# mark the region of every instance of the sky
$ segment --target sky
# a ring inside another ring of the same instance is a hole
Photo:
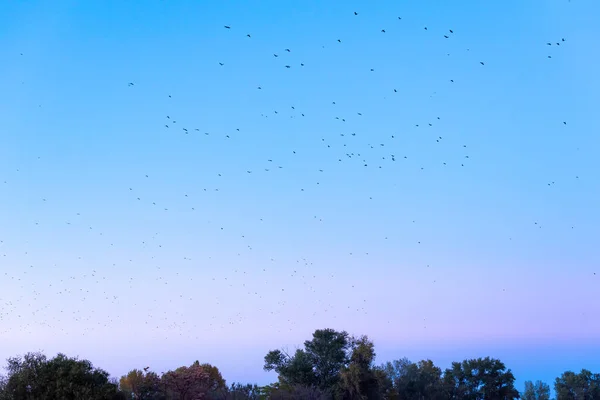
[[[262,370],[264,356],[269,349],[300,346],[316,329],[332,328],[370,337],[375,342],[378,363],[400,358],[431,359],[443,368],[466,357],[498,357],[515,373],[519,390],[526,379],[550,382],[567,369],[600,371],[600,251],[598,247],[600,184],[597,151],[600,141],[600,57],[597,50],[599,4],[596,0],[482,1],[211,1],[64,1],[2,2],[0,12],[0,359],[35,350],[84,357],[116,377],[146,365],[158,373],[197,361],[216,364],[228,381],[271,383],[277,376]]]

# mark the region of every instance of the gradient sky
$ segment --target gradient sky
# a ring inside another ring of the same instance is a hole
[[[419,1],[121,1],[1,2],[0,20],[0,359],[34,350],[84,357],[116,376],[147,365],[159,373],[198,360],[218,365],[228,381],[269,383],[276,377],[261,370],[268,349],[300,345],[315,329],[329,327],[373,338],[380,362],[406,356],[415,361],[428,357],[444,368],[453,360],[483,356],[499,357],[516,373],[520,390],[525,379],[549,381],[567,369],[600,369],[600,252],[598,245],[600,186],[598,154],[600,122],[599,2],[595,0]]]

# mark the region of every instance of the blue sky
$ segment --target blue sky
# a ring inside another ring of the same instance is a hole
[[[370,336],[376,342],[379,362],[401,357],[430,358],[443,367],[465,357],[498,356],[518,375],[519,389],[525,379],[550,381],[566,369],[598,369],[600,255],[595,238],[600,221],[598,172],[600,60],[595,52],[600,5],[592,0],[510,1],[493,4],[476,1],[383,1],[372,3],[354,1],[170,2],[11,2],[0,5],[0,322],[0,358],[38,349],[86,357],[116,376],[146,365],[159,372],[198,360],[215,363],[228,380],[270,382],[275,376],[262,372],[262,356],[271,348],[300,345],[317,328],[330,327]]]

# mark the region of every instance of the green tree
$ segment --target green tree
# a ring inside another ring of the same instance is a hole
[[[10,399],[8,394],[6,390],[7,381],[7,377],[0,375],[0,400],[8,400]]]
[[[556,378],[555,384],[556,400],[595,400],[600,399],[600,373],[593,374],[590,370],[582,369],[580,373],[577,374],[571,371],[564,372],[559,378]]]
[[[381,380],[386,399],[417,400],[426,399],[430,400],[443,399],[447,397],[445,393],[442,377],[442,370],[438,367],[430,360],[423,360],[415,364],[408,359],[405,358],[389,362],[379,367],[380,374],[384,374],[385,378]]]
[[[130,371],[127,375],[121,377],[119,381],[119,386],[120,390],[124,392],[129,398],[139,399],[141,398],[140,391],[145,377],[143,371],[136,369]]]
[[[16,357],[8,359],[8,379],[6,383],[6,392],[11,400],[47,400],[54,399],[75,400],[79,399],[100,400],[110,400],[122,398],[123,394],[119,392],[116,383],[110,381],[108,373],[102,369],[94,368],[91,362],[74,358],[69,358],[63,354],[59,354],[49,361],[42,353],[29,353],[22,357]]]
[[[313,334],[313,338],[304,342],[305,350],[313,364],[318,386],[322,389],[328,389],[336,386],[339,380],[339,371],[348,363],[348,354],[351,344],[348,333],[344,331],[338,332],[332,329],[325,329],[321,330],[316,330]]]
[[[453,362],[451,368],[446,370],[444,374],[444,381],[447,393],[449,399],[464,400],[494,400],[499,399],[506,400],[519,399],[520,395],[514,386],[514,376],[510,370],[506,370],[505,365],[499,360],[487,357],[482,358],[466,360],[461,363],[457,362]]]
[[[382,366],[378,366],[373,368],[378,384],[378,388],[379,392],[378,394],[378,398],[388,400],[399,400],[398,394],[393,385],[392,381]]]
[[[373,363],[375,356],[374,344],[369,340],[367,336],[363,336],[357,339],[352,339],[351,344],[352,350],[349,363],[347,366],[342,367],[341,374],[340,386],[341,398],[349,400],[355,400],[378,399],[380,396],[378,377],[373,367]]]
[[[550,389],[549,385],[539,380],[534,383],[531,381],[525,381],[525,389],[521,398],[524,400],[550,400]]]
[[[317,379],[312,361],[308,354],[303,349],[297,349],[293,356],[288,355],[286,351],[278,350],[270,351],[265,357],[265,363],[264,368],[267,372],[273,370],[278,373],[280,384],[286,386],[302,385],[307,386],[313,386],[317,384]]]
[[[121,377],[119,381],[119,388],[129,399],[144,400],[162,400],[166,399],[166,394],[161,383],[161,378],[154,372],[148,370],[143,371],[135,369],[131,371],[126,375]]]
[[[292,387],[299,385],[307,387],[317,387],[323,392],[336,388],[340,378],[340,370],[348,364],[351,344],[348,332],[338,332],[332,329],[324,329],[314,331],[312,339],[304,342],[304,349],[297,349],[293,356],[282,350],[271,350],[265,357],[264,370],[269,371],[275,370],[278,374],[280,383],[284,386]]]

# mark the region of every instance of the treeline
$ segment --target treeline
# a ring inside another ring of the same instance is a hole
[[[365,336],[354,337],[345,332],[325,329],[314,331],[312,339],[304,341],[304,346],[291,353],[284,350],[272,350],[264,357],[264,370],[278,372],[278,382],[265,386],[235,383],[228,385],[216,366],[196,362],[159,375],[148,367],[133,370],[118,380],[112,379],[106,371],[93,366],[91,362],[59,354],[50,360],[41,353],[29,353],[21,357],[7,359],[6,375],[0,378],[0,400],[122,400],[126,399],[147,400],[270,400],[287,399],[318,400],[508,400],[516,399],[535,400],[550,400],[550,386],[542,382],[526,382],[522,394],[514,386],[515,377],[500,360],[487,357],[452,363],[450,368],[443,370],[427,359],[414,363],[404,358],[380,365],[374,365],[375,353],[374,343]],[[600,400],[600,376],[584,369],[579,373],[567,371],[554,381],[555,400]]]

